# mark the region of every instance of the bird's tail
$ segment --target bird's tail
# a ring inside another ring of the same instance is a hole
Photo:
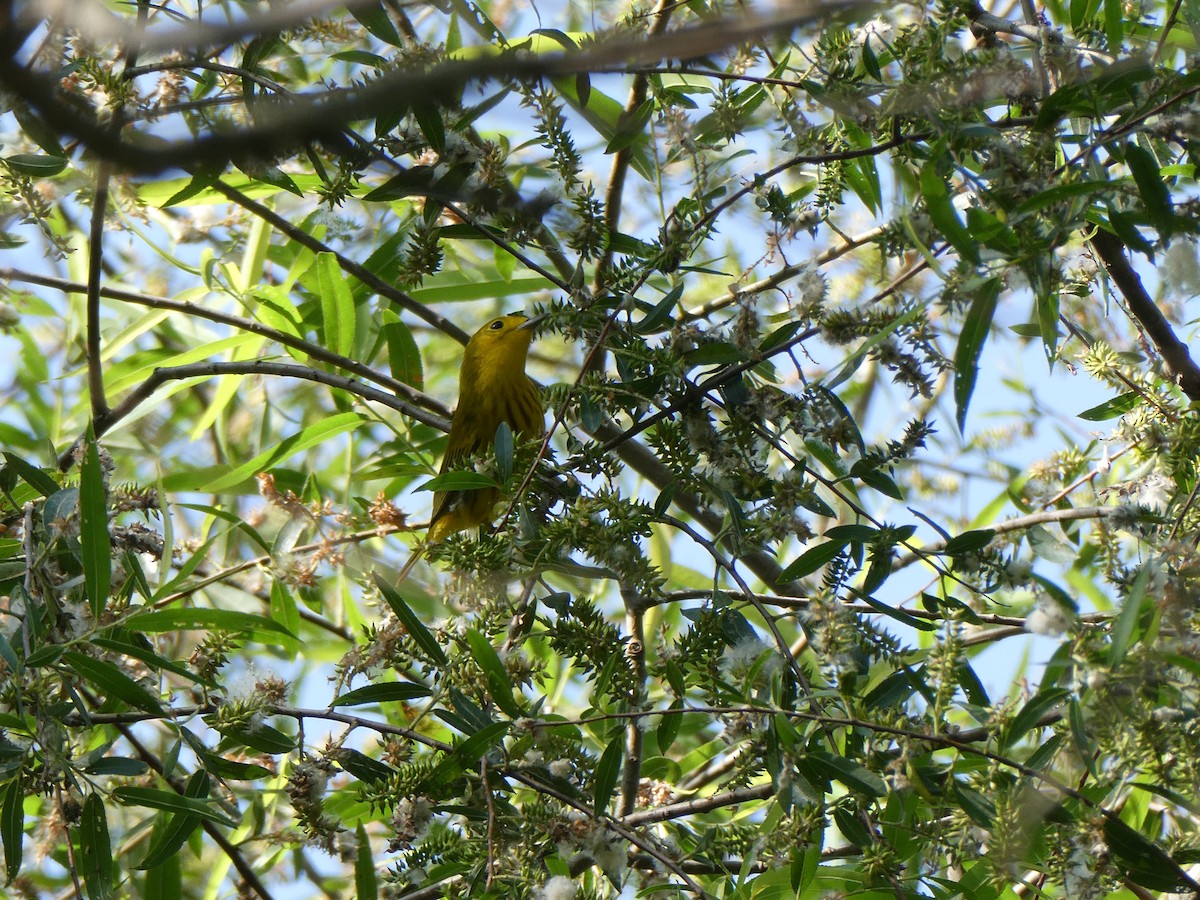
[[[396,586],[402,585],[415,565],[425,554],[428,543],[422,542],[416,546],[400,571],[396,580]]]

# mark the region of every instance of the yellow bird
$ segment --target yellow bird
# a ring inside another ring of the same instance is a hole
[[[505,421],[516,436],[536,437],[544,432],[544,411],[538,388],[524,370],[535,327],[546,317],[529,318],[519,313],[499,317],[486,324],[471,337],[464,351],[459,378],[459,400],[451,421],[448,444],[440,469],[441,474],[451,470],[469,456],[492,445],[499,425]],[[495,488],[464,491],[439,491],[435,492],[426,545],[439,542],[455,532],[490,521],[499,494]],[[401,571],[399,580],[403,581],[423,551],[418,548]]]

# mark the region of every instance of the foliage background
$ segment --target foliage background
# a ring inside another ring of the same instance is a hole
[[[9,893],[19,896],[542,896],[881,897],[1156,896],[1197,887],[1196,430],[1200,376],[1179,333],[1196,287],[1194,4],[1079,0],[1033,4],[559,4],[526,10],[501,3],[383,1],[354,4],[6,4],[0,13],[3,406],[0,410],[0,834]],[[545,386],[551,437],[541,448],[507,441],[441,486],[500,482],[513,500],[492,531],[451,538],[399,585],[443,445],[462,342],[494,313],[548,311],[529,369]],[[1031,658],[1028,632],[1049,636]]]

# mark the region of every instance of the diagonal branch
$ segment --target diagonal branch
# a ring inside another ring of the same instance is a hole
[[[1127,258],[1123,242],[1113,234],[1098,228],[1088,241],[1124,298],[1131,313],[1150,339],[1164,361],[1168,376],[1192,402],[1200,399],[1200,369],[1191,357],[1187,346],[1176,335],[1171,325],[1146,291],[1140,279]]]

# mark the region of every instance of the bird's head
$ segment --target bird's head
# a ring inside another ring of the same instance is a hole
[[[483,382],[522,375],[529,348],[533,339],[536,326],[544,319],[544,314],[530,319],[522,313],[514,313],[492,319],[475,333],[469,341],[464,354],[462,376],[470,372],[471,376]]]

